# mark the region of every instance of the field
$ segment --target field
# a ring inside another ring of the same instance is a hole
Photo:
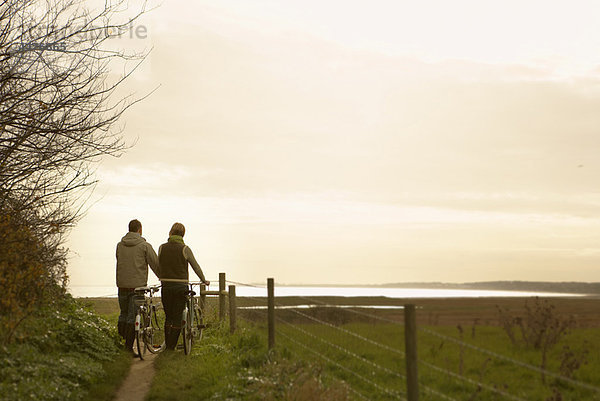
[[[506,360],[497,360],[484,353],[423,332],[419,333],[418,339],[420,364],[419,369],[419,381],[423,395],[422,399],[439,399],[436,392],[461,400],[484,400],[507,399],[546,400],[554,392],[560,392],[563,400],[599,400],[598,393],[583,390],[549,377],[544,384],[539,373],[517,365],[522,362],[538,367],[540,362],[540,353],[523,347],[513,347],[502,331],[495,327],[480,326],[475,329],[473,338],[469,332],[465,339],[467,343],[501,354]],[[394,399],[393,395],[406,393],[403,350],[404,339],[400,326],[383,324],[374,326],[363,323],[350,323],[338,327],[373,341],[379,345],[369,343],[362,339],[319,324],[285,325],[279,329],[279,344],[289,348],[292,353],[300,358],[321,359],[333,376],[343,379],[365,397],[371,399]],[[598,332],[587,330],[575,330],[550,353],[547,369],[554,372],[560,372],[562,346],[570,344],[574,352],[583,352],[584,340],[588,341],[587,347],[600,340]],[[588,383],[597,383],[597,368],[600,364],[600,360],[596,351],[593,355],[587,355],[587,365],[582,366],[575,377],[579,380]],[[425,327],[437,333],[458,339],[458,329],[450,327]],[[515,395],[511,398],[502,393]]]
[[[417,305],[419,380],[421,400],[520,400],[563,401],[600,400],[599,378],[600,352],[596,345],[600,342],[600,299],[588,297],[537,300],[532,298],[438,299],[340,298],[316,297],[310,299],[314,304],[345,305],[402,305],[409,302]],[[274,375],[272,366],[265,362],[276,360],[280,367],[300,364],[290,371],[306,376],[307,371],[317,378],[323,389],[345,387],[347,394],[329,398],[385,400],[404,399],[406,391],[405,375],[403,311],[399,309],[345,309],[326,307],[316,307],[307,309],[278,309],[276,315],[276,349],[264,360],[259,357],[266,342],[266,311],[259,309],[242,309],[238,311],[239,319],[253,322],[244,326],[254,342],[258,338],[263,345],[260,352],[254,351],[252,358],[262,360],[253,366],[253,375],[262,383],[261,374]],[[553,325],[564,323],[566,329],[553,341],[548,335],[539,348],[525,342],[519,325],[513,322],[511,327],[501,325],[502,317],[521,317],[526,333],[535,331],[552,333]],[[151,399],[160,400],[170,379],[161,381],[160,377],[170,377],[168,371],[188,371],[185,358],[167,360],[159,358],[159,371]],[[225,347],[209,335],[198,354],[198,369],[208,372],[201,364],[204,359],[216,362],[214,351]],[[233,399],[252,399],[257,395],[241,391],[245,384],[239,383],[237,391],[231,380],[227,382]],[[184,374],[177,375],[177,388],[192,388],[200,373],[192,371],[188,380]],[[266,299],[239,298],[237,304],[242,307],[266,305]],[[311,303],[307,299],[290,297],[275,300],[279,306]],[[116,300],[95,300],[96,307],[105,313],[116,305]],[[242,365],[227,368],[231,377],[246,377],[248,372],[240,372]],[[213,395],[224,391],[215,379]],[[235,340],[236,344],[244,343],[243,336]],[[513,329],[513,340],[509,337],[507,329]],[[239,352],[239,346],[234,346],[232,352]],[[213,303],[209,309],[215,312]]]
[[[431,299],[396,300],[381,298],[313,298],[315,304],[339,304],[400,305],[413,302],[417,307],[419,378],[421,399],[494,400],[600,400],[599,388],[593,388],[599,381],[600,353],[596,346],[600,341],[600,299],[579,297],[536,300],[531,298]],[[406,392],[405,375],[403,311],[396,309],[340,309],[317,307],[306,310],[277,310],[277,343],[297,358],[322,362],[327,373],[348,383],[354,390],[354,398],[380,400],[402,398]],[[538,349],[522,340],[521,327],[513,322],[512,327],[501,327],[500,313],[511,318],[522,317],[525,333],[538,333],[543,340]],[[276,301],[280,305],[307,304],[306,299],[281,298]],[[242,314],[257,322],[264,321],[264,312],[251,310]],[[565,324],[565,330],[555,340],[550,338],[552,325]],[[546,358],[544,375],[540,370],[545,352]],[[514,344],[506,332],[512,330]]]

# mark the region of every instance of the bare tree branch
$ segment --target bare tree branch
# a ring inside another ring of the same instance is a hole
[[[0,216],[16,216],[8,223],[28,228],[42,252],[36,253],[48,268],[48,277],[62,284],[66,282],[66,251],[64,247],[65,236],[85,211],[84,205],[96,181],[91,165],[106,156],[118,156],[128,149],[116,124],[128,108],[148,96],[115,98],[116,89],[137,69],[147,53],[115,51],[110,48],[112,33],[119,34],[130,28],[146,12],[146,3],[142,2],[131,17],[123,19],[123,11],[129,12],[129,3],[124,0],[106,1],[100,10],[87,9],[85,0],[1,0],[0,5]],[[111,74],[114,62],[125,63],[126,69],[118,78]],[[0,250],[0,266],[4,256]]]

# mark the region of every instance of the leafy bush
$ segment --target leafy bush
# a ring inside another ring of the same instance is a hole
[[[541,352],[541,359],[540,368],[545,370],[547,367],[549,351],[564,337],[575,324],[575,319],[571,316],[561,316],[556,313],[555,306],[551,304],[546,300],[542,300],[538,297],[535,297],[532,307],[526,300],[525,307],[524,316],[513,316],[508,309],[502,309],[498,306],[499,320],[501,325],[513,344],[516,345],[517,341],[515,333],[515,327],[518,327],[521,334],[521,341],[527,347],[532,348]],[[542,381],[545,382],[545,375],[542,371],[541,375]]]
[[[8,215],[0,215],[0,241],[3,245],[0,254],[0,286],[3,290],[0,300],[0,325],[3,342],[10,342],[15,331],[25,318],[31,314],[42,298],[44,289],[47,284],[47,272],[43,263],[41,252],[42,248],[35,236],[26,226],[20,223],[13,216]]]
[[[23,324],[19,334],[12,343],[0,348],[0,399],[7,401],[16,400],[84,400],[91,386],[101,381],[106,374],[104,364],[119,358],[119,341],[114,329],[105,320],[91,312],[68,296],[42,308]]]
[[[536,296],[532,306],[526,300],[523,315],[515,315],[505,308],[497,307],[500,325],[501,325],[513,344],[518,344],[517,336],[515,332],[517,328],[521,335],[520,338],[523,345],[539,350],[548,349],[555,345],[574,326],[575,322],[572,316],[561,316],[556,313],[555,306],[549,303],[548,300],[542,300]]]

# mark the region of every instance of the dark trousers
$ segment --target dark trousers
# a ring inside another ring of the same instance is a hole
[[[125,340],[125,349],[131,350],[134,341],[135,333],[135,318],[134,291],[131,289],[118,288],[118,298],[120,309],[120,314],[118,318],[118,329],[119,333]]]
[[[187,300],[188,286],[184,283],[163,282],[162,285],[161,296],[165,314],[165,340],[167,349],[175,349],[178,341],[181,330],[182,314]]]
[[[118,288],[118,298],[120,309],[120,314],[118,318],[118,322],[126,323],[135,324],[135,308],[133,300],[134,294],[133,290]]]

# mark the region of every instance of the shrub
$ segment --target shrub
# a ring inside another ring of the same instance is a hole
[[[523,318],[517,317],[516,322],[520,329],[522,337],[525,343],[537,350],[549,348],[555,345],[564,334],[568,333],[569,329],[574,326],[574,320],[572,316],[564,317],[557,314],[555,310],[555,306],[551,304],[546,300],[540,300],[537,296],[532,307],[527,301],[525,304],[525,314]]]
[[[117,358],[119,354],[118,338],[114,329],[103,319],[91,312],[67,295],[55,302],[46,305],[32,314],[30,319],[23,323],[20,331],[12,343],[0,348],[0,397],[3,401],[40,400],[80,400],[85,399],[88,389],[106,376],[104,364]]]
[[[48,283],[47,271],[42,261],[42,246],[31,231],[25,226],[9,215],[1,215],[0,220],[0,242],[2,246],[2,252],[0,252],[0,286],[3,290],[0,300],[0,324],[1,332],[4,342],[10,342],[17,328],[27,316],[31,314],[42,299],[44,290]]]
[[[562,316],[557,314],[555,307],[546,300],[541,300],[536,296],[532,305],[525,301],[524,316],[515,316],[507,309],[503,309],[497,307],[499,314],[499,321],[501,325],[513,344],[517,346],[517,339],[514,328],[518,328],[521,335],[521,343],[527,347],[530,347],[541,352],[541,360],[540,367],[545,370],[547,365],[547,358],[549,352],[560,340],[574,326],[575,322],[572,316]],[[542,381],[545,382],[545,375],[542,371],[541,375]]]

